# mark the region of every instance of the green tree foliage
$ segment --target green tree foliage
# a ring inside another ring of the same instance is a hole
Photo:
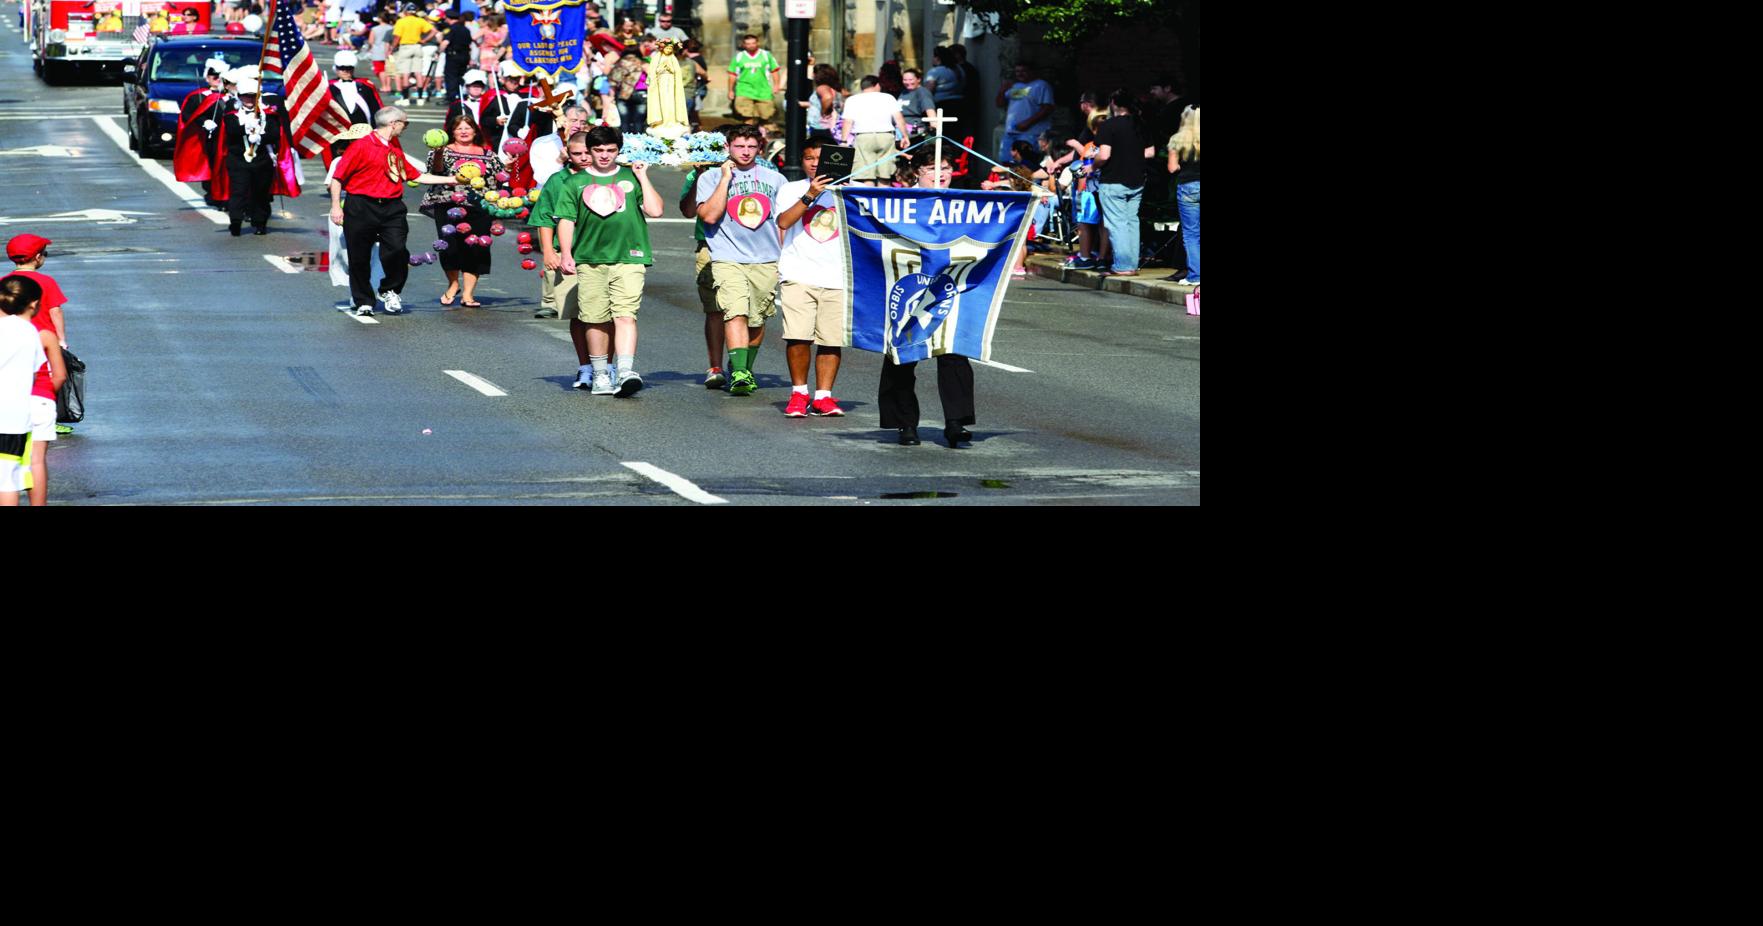
[[[1184,15],[1198,15],[1198,2],[1183,2],[1177,0],[1047,0],[959,0],[962,5],[975,12],[998,14],[998,32],[1007,35],[1013,33],[1019,23],[1028,22],[1044,24],[1044,40],[1058,44],[1076,44],[1094,35],[1108,24],[1117,22],[1175,26]]]

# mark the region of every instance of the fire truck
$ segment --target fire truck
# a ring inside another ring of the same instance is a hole
[[[110,77],[119,77],[123,63],[137,59],[144,44],[155,35],[165,34],[184,19],[183,9],[196,9],[203,32],[209,29],[211,4],[196,0],[24,0],[31,6],[27,14],[34,68],[50,85],[64,82],[78,73],[100,70]]]

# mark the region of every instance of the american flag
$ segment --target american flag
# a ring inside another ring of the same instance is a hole
[[[337,104],[294,19],[295,0],[272,0],[274,7],[274,26],[266,34],[262,72],[283,74],[283,95],[295,146],[307,157],[322,155],[328,164],[332,140],[351,125],[349,115]]]
[[[147,22],[143,21],[136,28],[133,32],[132,37],[134,42],[143,44],[147,42],[149,37],[150,31]]]

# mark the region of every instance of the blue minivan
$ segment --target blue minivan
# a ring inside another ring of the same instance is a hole
[[[263,47],[261,38],[212,34],[157,37],[143,49],[140,58],[123,66],[123,100],[130,146],[144,157],[171,157],[182,101],[190,92],[205,86],[204,63],[213,56],[223,58],[233,67],[259,64]],[[280,96],[281,87],[280,75],[264,74],[263,93],[267,96]]]

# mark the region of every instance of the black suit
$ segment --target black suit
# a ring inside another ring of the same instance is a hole
[[[339,86],[343,81],[334,79],[329,86],[330,94],[340,107],[348,112],[351,124],[365,124],[372,128],[374,115],[383,105],[375,87],[367,81],[355,78],[354,82],[359,98],[357,104],[353,107],[346,101]],[[348,141],[339,141],[332,144],[332,157],[340,157],[348,145]]]
[[[269,219],[273,185],[278,168],[277,163],[285,135],[280,123],[286,117],[278,106],[275,111],[263,117],[262,137],[250,161],[245,159],[249,143],[237,108],[223,116],[226,142],[225,168],[228,173],[229,198],[228,207],[231,228],[237,230],[247,216],[255,229],[266,228]]]

